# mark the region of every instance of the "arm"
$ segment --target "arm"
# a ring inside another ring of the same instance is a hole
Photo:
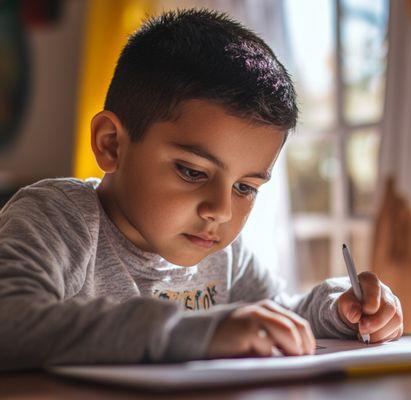
[[[318,337],[354,338],[359,328],[352,324],[361,318],[361,306],[353,296],[348,278],[340,278],[328,279],[312,289],[310,293],[303,295],[288,296],[284,291],[281,282],[272,277],[268,270],[261,267],[253,255],[242,245],[240,237],[232,245],[233,252],[231,300],[252,302],[235,310],[219,324],[210,343],[209,355],[213,357],[238,356],[272,356],[274,346],[284,355],[314,354],[315,344],[313,333]],[[359,274],[364,297],[362,309],[365,314],[359,324],[361,329],[370,333],[372,342],[396,339],[402,335],[403,329],[401,304],[398,299],[372,273]],[[343,315],[351,321],[343,322]]]
[[[314,334],[318,338],[352,338],[356,337],[356,333],[354,329],[345,324],[339,315],[337,307],[337,302],[342,293],[350,287],[349,278],[336,278],[328,279],[316,286],[308,294],[289,296],[284,292],[277,294],[274,298],[275,301],[298,314],[309,321]]]
[[[124,363],[156,361],[171,361],[200,358],[204,355],[210,338],[218,321],[230,311],[231,307],[218,307],[206,312],[191,313],[180,311],[174,303],[148,298],[135,298],[121,304],[106,298],[97,298],[90,301],[64,300],[76,293],[82,286],[95,241],[86,222],[73,203],[55,188],[39,187],[21,190],[3,209],[0,215],[0,369],[36,368],[54,364],[112,363]]]
[[[337,309],[337,299],[350,285],[346,278],[336,278],[327,280],[315,287],[307,294],[290,296],[284,291],[285,283],[282,279],[275,277],[269,269],[259,263],[258,259],[244,244],[240,236],[233,244],[233,274],[232,301],[246,301],[253,302],[265,299],[272,299],[277,303],[308,320],[316,337],[336,337],[340,338],[355,337],[355,332],[340,319]]]

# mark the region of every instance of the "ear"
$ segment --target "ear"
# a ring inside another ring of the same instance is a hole
[[[119,159],[121,152],[121,145],[128,137],[118,117],[114,113],[104,110],[94,116],[91,122],[91,146],[97,162],[100,168],[107,173],[113,173],[118,169],[119,163]]]

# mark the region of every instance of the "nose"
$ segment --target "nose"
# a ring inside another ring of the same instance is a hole
[[[205,200],[202,201],[198,207],[198,213],[200,217],[206,220],[211,220],[217,223],[223,223],[231,220],[232,216],[232,193],[231,189],[224,189],[220,186],[214,188],[210,188],[207,193]]]

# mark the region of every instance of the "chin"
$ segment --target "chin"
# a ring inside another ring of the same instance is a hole
[[[204,254],[202,257],[200,254],[192,255],[184,254],[186,255],[173,255],[169,256],[167,255],[161,256],[169,262],[175,265],[177,265],[183,267],[191,267],[196,265],[201,262],[204,258],[208,256],[208,254]]]
[[[191,267],[197,265],[201,260],[193,262],[183,262],[175,263],[181,267]]]

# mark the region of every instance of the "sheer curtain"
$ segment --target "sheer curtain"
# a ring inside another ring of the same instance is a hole
[[[397,0],[390,3],[389,46],[385,119],[383,123],[380,165],[379,193],[378,200],[380,201],[378,218],[376,222],[373,253],[373,270],[378,273],[381,279],[393,289],[401,300],[404,311],[405,332],[411,332],[411,296],[410,292],[411,270],[411,121],[411,0]]]
[[[390,176],[395,179],[398,192],[405,196],[411,207],[411,115],[411,1],[403,0],[391,1],[390,12],[390,28],[389,39],[390,47],[388,59],[386,106],[386,115],[383,126],[383,137],[381,149],[380,175],[383,179]]]
[[[287,291],[292,294],[296,291],[295,255],[291,221],[290,203],[287,182],[284,149],[273,170],[272,179],[260,189],[254,208],[243,230],[243,236],[246,244],[254,253],[260,262],[268,266],[279,276],[285,279],[287,283]],[[178,8],[193,7],[204,7],[224,11],[247,26],[264,39],[273,50],[281,62],[287,65],[287,61],[284,36],[283,13],[283,0],[187,0],[171,1],[159,1],[157,12]]]

